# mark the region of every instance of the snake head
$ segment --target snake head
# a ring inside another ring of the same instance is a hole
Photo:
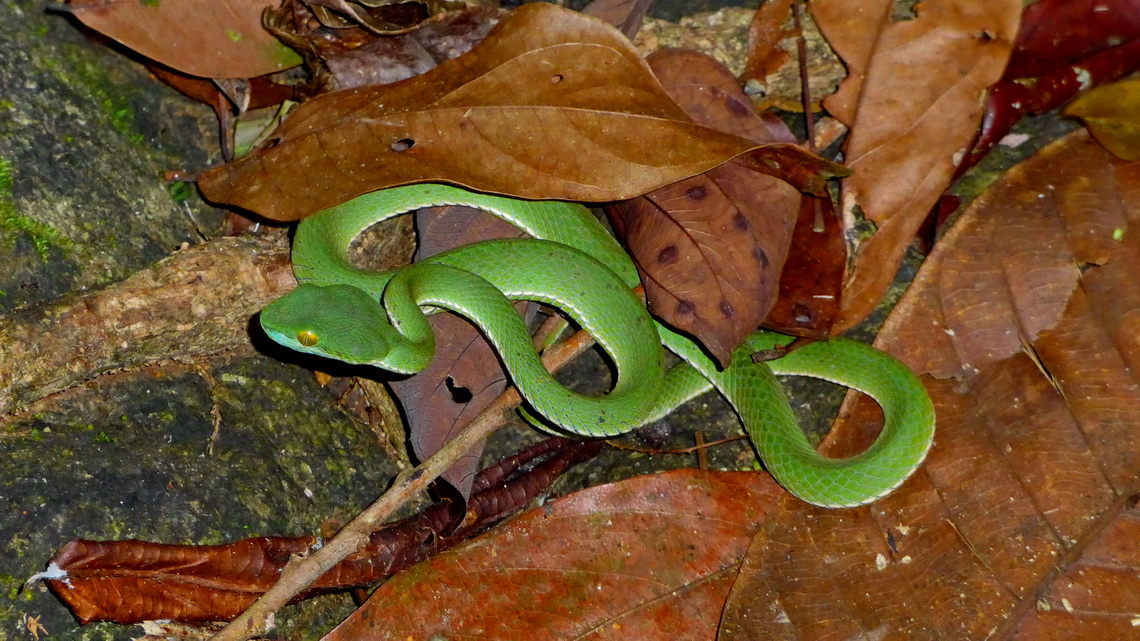
[[[376,364],[389,353],[389,343],[384,337],[385,330],[391,331],[389,321],[383,309],[367,292],[351,285],[337,285],[323,286],[305,283],[267,306],[260,314],[260,324],[268,336],[276,342],[293,350],[356,364]]]

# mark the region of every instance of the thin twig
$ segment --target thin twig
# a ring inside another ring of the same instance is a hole
[[[264,634],[271,627],[275,613],[320,576],[363,545],[371,533],[393,514],[395,510],[419,493],[464,455],[473,446],[486,438],[506,422],[509,411],[521,402],[517,389],[511,388],[505,391],[453,439],[420,465],[397,475],[391,488],[350,522],[331,540],[307,557],[290,562],[282,572],[281,578],[243,613],[212,637],[212,641],[245,641],[251,637]],[[587,332],[579,331],[565,341],[550,348],[542,358],[549,371],[556,371],[590,347],[594,342]]]

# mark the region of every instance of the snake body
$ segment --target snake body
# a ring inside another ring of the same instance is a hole
[[[768,471],[795,496],[822,507],[846,507],[867,503],[887,494],[909,477],[923,460],[933,440],[935,410],[921,383],[903,363],[865,344],[839,339],[810,345],[769,363],[753,363],[750,354],[788,342],[789,337],[758,330],[734,353],[731,365],[722,371],[692,340],[654,321],[629,290],[640,282],[635,265],[617,242],[584,207],[572,203],[523,201],[471,192],[445,185],[427,184],[389,189],[366,194],[301,221],[293,245],[294,271],[301,285],[263,310],[260,323],[270,337],[286,347],[351,363],[374,365],[397,372],[412,373],[428,364],[435,344],[422,310],[449,309],[470,318],[493,343],[516,386],[535,413],[561,430],[583,436],[613,436],[665,416],[682,403],[715,388],[734,406]],[[485,210],[521,228],[534,238],[483,242],[447,252],[399,270],[380,272],[357,269],[348,256],[348,247],[359,234],[377,222],[421,207],[461,204]],[[867,393],[881,405],[885,419],[881,434],[867,450],[849,459],[832,459],[819,455],[802,433],[775,374],[802,375],[825,379]],[[536,300],[561,308],[593,336],[617,365],[617,381],[607,396],[584,397],[558,384],[542,366],[524,326],[509,300]],[[683,363],[664,372],[662,345],[682,358]]]

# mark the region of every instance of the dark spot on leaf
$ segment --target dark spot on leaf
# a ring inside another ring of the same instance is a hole
[[[707,197],[708,191],[706,187],[698,185],[689,188],[686,192],[686,196],[691,200],[696,201],[702,200]]]
[[[410,138],[405,138],[398,140],[391,145],[392,149],[397,152],[402,152],[412,148],[415,144],[414,140]]]
[[[473,396],[472,392],[467,388],[456,384],[455,380],[450,376],[445,379],[445,384],[451,395],[453,401],[461,404],[470,402],[472,400]]]
[[[742,212],[737,211],[732,220],[735,229],[741,231],[747,231],[751,228],[749,222]]]
[[[731,113],[736,116],[746,116],[750,113],[748,108],[737,99],[730,97],[725,100],[726,106]]]
[[[753,251],[754,256],[764,270],[769,267],[770,261],[765,252],[762,248],[756,247]]]
[[[1127,510],[1135,509],[1138,504],[1140,504],[1140,494],[1134,494],[1129,496],[1125,503],[1125,506]]]
[[[564,76],[560,74],[555,74],[551,76],[551,83],[553,84],[557,84],[561,82],[564,78]]]
[[[675,263],[678,261],[679,251],[675,245],[669,245],[662,249],[657,256],[657,261],[659,265],[670,265]]]
[[[979,41],[984,42],[990,42],[995,39],[994,35],[988,31],[983,30],[978,33],[975,36]]]
[[[720,302],[718,307],[725,318],[732,318],[734,314],[734,308],[727,300],[722,298]]]
[[[682,300],[677,303],[675,310],[678,315],[686,316],[690,316],[694,314],[696,310],[695,305],[691,302],[686,300]]]
[[[792,307],[793,315],[793,320],[797,323],[804,326],[808,326],[812,324],[815,317],[814,311],[808,306],[802,303],[794,303]]]

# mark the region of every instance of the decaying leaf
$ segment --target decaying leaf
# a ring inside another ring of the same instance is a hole
[[[1010,172],[975,202],[939,244],[881,333],[877,345],[900,358],[922,376],[939,414],[935,444],[924,466],[896,492],[870,506],[851,510],[824,510],[786,499],[769,517],[752,547],[726,608],[721,640],[794,637],[803,640],[831,638],[1052,639],[1138,639],[1140,632],[1134,623],[1140,602],[1140,512],[1136,508],[1140,479],[1140,385],[1139,246],[1135,226],[1140,210],[1140,164],[1117,161],[1081,132],[1049,147]],[[835,457],[861,451],[878,429],[872,403],[857,402],[829,437],[824,450]]]
[[[308,94],[312,95],[361,86],[388,84],[413,77],[434,67],[441,61],[454,58],[470,50],[497,23],[501,10],[481,7],[438,14],[420,24],[414,29],[398,35],[377,35],[369,30],[351,25],[329,30],[311,11],[309,5],[302,0],[291,0],[266,13],[266,28],[301,54],[305,59],[311,77],[306,84]]]
[[[1118,158],[1130,161],[1140,160],[1140,80],[1130,80],[1115,83],[1097,88],[1081,96],[1064,111],[1066,115],[1081,119],[1095,139]]]
[[[773,305],[801,195],[787,183],[732,161],[706,173],[669,185],[636,199],[606,207],[610,217],[637,264],[651,310],[666,323],[697,338],[723,365],[731,361],[731,352],[758,326]],[[777,134],[756,114],[731,73],[708,55],[686,50],[662,50],[647,60],[667,92],[697,123],[744,137],[761,144],[788,140],[792,136],[780,122]]]
[[[414,376],[389,383],[407,415],[409,440],[419,460],[425,460],[484,410],[506,387],[506,375],[495,351],[472,324],[459,316],[447,313],[433,315],[429,320],[436,338],[436,352],[429,366]],[[467,207],[446,207],[419,211],[416,215],[419,244],[415,257],[417,261],[452,248],[494,238],[519,237],[522,231],[500,219]],[[483,450],[480,446],[470,451],[441,476],[466,499]],[[518,303],[528,317],[533,316],[537,304]]]
[[[150,2],[135,0],[69,0],[68,9],[86,25],[150,59],[189,75],[210,78],[250,78],[276,72],[300,64],[300,57],[266,31],[261,24],[261,11],[276,4],[275,0],[165,0]]]
[[[291,557],[308,554],[322,543],[316,536],[297,537],[257,537],[220,545],[174,545],[132,540],[108,541],[72,540],[55,554],[47,571],[40,576],[80,622],[107,621],[128,624],[151,620],[191,622],[231,620],[277,581]],[[534,445],[480,472],[474,483],[474,494],[468,503],[437,502],[411,517],[386,524],[371,534],[358,551],[336,564],[293,601],[328,593],[370,587],[386,577],[466,540],[522,507],[546,490],[565,470],[593,457],[603,445],[598,441],[572,441],[555,437]]]
[[[1007,0],[979,3],[968,0],[929,0],[916,6],[914,19],[888,23],[889,2],[855,20],[860,4],[830,0],[815,0],[812,6],[818,23],[852,68],[863,68],[862,81],[857,73],[844,82],[858,86],[858,101],[852,100],[853,90],[847,90],[845,103],[824,102],[833,113],[844,114],[855,105],[845,152],[853,175],[844,181],[842,203],[846,227],[854,227],[859,214],[876,225],[878,231],[853,252],[837,332],[851,327],[872,312],[894,278],[897,267],[920,224],[953,177],[958,159],[967,151],[979,124],[987,88],[1000,78],[1017,32],[1021,1]],[[870,48],[852,41],[872,40]],[[854,48],[862,58],[848,58]],[[840,24],[831,23],[833,13],[839,16]]]
[[[751,537],[782,490],[765,474],[680,470],[587,489],[520,516],[476,541],[394,576],[374,593],[366,604],[325,638],[329,641],[360,639],[400,641],[431,638],[560,639],[579,638],[656,640],[706,640],[714,638],[721,606]]]
[[[847,255],[842,226],[832,201],[828,198],[804,197],[801,202],[786,261],[779,281],[779,294],[763,325],[768,328],[792,335],[824,340],[830,336],[840,308]]]
[[[266,146],[237,161],[202,174],[198,185],[209,199],[239,206],[279,221],[294,220],[373,190],[413,182],[443,181],[524,198],[552,198],[583,201],[610,201],[633,197],[737,158],[810,191],[820,190],[826,177],[844,170],[791,144],[761,145],[692,123],[665,93],[625,38],[601,21],[541,2],[516,8],[474,50],[410,80],[382,87],[365,87],[323,95],[298,107]]]

